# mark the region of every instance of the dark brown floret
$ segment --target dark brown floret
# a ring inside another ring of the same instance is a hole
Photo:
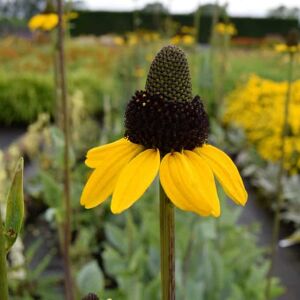
[[[298,29],[291,29],[288,33],[286,37],[286,45],[290,47],[295,46],[297,46],[299,42],[300,37],[300,33],[299,33]]]
[[[99,300],[98,296],[97,295],[93,293],[90,293],[81,300]]]
[[[131,142],[145,146],[147,148],[157,148],[163,153],[167,153],[173,151],[180,151],[184,149],[191,150],[202,145],[207,141],[209,124],[207,115],[204,109],[203,104],[197,95],[192,101],[173,101],[160,94],[151,95],[145,91],[137,91],[128,104],[125,115],[125,135]]]

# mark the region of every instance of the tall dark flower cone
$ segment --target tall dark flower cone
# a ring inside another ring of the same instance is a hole
[[[193,99],[192,94],[192,87],[190,74],[187,59],[185,53],[181,49],[176,46],[168,46],[164,47],[160,50],[151,64],[146,83],[146,90],[150,95],[154,95],[158,93],[172,100],[179,101],[190,101]]]
[[[299,42],[300,38],[300,34],[298,29],[291,29],[288,33],[286,37],[286,42],[287,46],[291,47],[292,46],[297,46]]]
[[[89,294],[85,296],[82,300],[99,300],[98,296],[97,295],[93,293],[89,293]]]

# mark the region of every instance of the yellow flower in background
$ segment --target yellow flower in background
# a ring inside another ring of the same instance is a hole
[[[128,35],[127,33],[127,44],[131,46],[137,45],[139,41],[138,37],[137,35],[133,33],[129,33]]]
[[[283,43],[275,45],[275,51],[281,53],[295,53],[300,51],[300,43],[299,45],[289,46],[286,44]]]
[[[287,82],[277,82],[262,78],[256,75],[252,75],[249,79],[247,83],[239,87],[228,95],[227,100],[227,106],[224,118],[224,122],[236,124],[244,129],[247,139],[256,146],[258,152],[267,161],[275,162],[279,160],[281,156],[281,139],[284,117],[284,103],[286,98],[287,86]],[[284,167],[288,170],[296,169],[300,169],[300,80],[292,83],[289,119],[289,134],[286,138],[285,157]]]
[[[181,33],[186,34],[192,35],[195,34],[195,28],[193,27],[186,26],[182,26],[180,30]]]
[[[235,25],[231,23],[224,23],[220,22],[216,24],[215,29],[216,32],[221,35],[227,35],[232,36],[237,34],[237,31]]]
[[[248,197],[238,170],[231,159],[223,151],[207,143],[208,129],[208,117],[198,96],[193,98],[187,60],[183,51],[174,46],[166,46],[158,53],[151,65],[147,80],[145,91],[137,91],[128,104],[125,115],[125,137],[109,144],[94,148],[88,151],[85,163],[89,167],[94,169],[83,190],[80,203],[86,208],[92,208],[104,202],[112,194],[111,209],[114,214],[120,213],[132,206],[145,192],[159,173],[161,185],[171,202],[181,210],[194,212],[202,216],[210,216],[218,217],[220,213],[220,205],[214,177],[220,182],[228,196],[238,204],[245,205]],[[167,74],[177,74],[172,79]]]
[[[125,42],[124,38],[123,38],[119,36],[115,36],[113,39],[114,44],[118,46],[121,46],[125,44]]]
[[[184,35],[175,35],[175,36],[171,38],[171,44],[176,45],[181,45],[179,44],[190,46],[188,45],[193,45],[195,43],[195,39],[194,36],[186,34]]]
[[[175,35],[177,36],[172,37],[170,42],[172,43],[170,44],[176,45],[180,44],[181,40],[180,36],[179,35]]]
[[[293,54],[300,51],[300,46],[299,42],[300,38],[300,32],[296,29],[291,29],[287,34],[285,38],[285,43],[283,43],[275,45],[275,51],[283,53],[288,53]]]
[[[145,70],[141,67],[136,67],[134,70],[134,76],[138,78],[141,78],[145,76]]]
[[[193,45],[195,43],[195,39],[194,36],[190,35],[185,35],[183,36],[182,37],[182,43],[186,45]]]
[[[34,16],[29,20],[28,25],[31,31],[41,30],[44,31],[50,31],[54,29],[58,24],[58,15],[54,13],[44,13],[42,14],[38,14]],[[67,21],[78,18],[78,13],[74,12],[69,12],[64,15],[64,21]]]
[[[34,31],[41,28],[43,26],[44,22],[44,16],[42,15],[36,15],[34,16],[30,19],[28,23],[28,27],[29,27],[31,31]]]
[[[72,20],[78,18],[79,14],[76,12],[69,12],[65,14],[65,18],[68,20]]]
[[[154,54],[148,53],[145,58],[147,62],[152,62],[154,56],[152,55]]]
[[[46,14],[39,14],[34,16],[29,20],[28,25],[31,31],[39,30],[50,31],[55,28],[58,24],[58,18],[57,14],[52,13],[48,13]]]

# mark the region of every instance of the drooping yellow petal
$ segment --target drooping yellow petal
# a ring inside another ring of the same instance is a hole
[[[91,168],[95,168],[100,165],[101,165],[104,160],[108,160],[111,157],[117,155],[121,153],[125,156],[130,153],[134,153],[133,152],[137,154],[143,150],[143,148],[141,145],[135,144],[124,138],[122,138],[118,140],[112,143],[90,149],[87,154],[87,158],[85,162],[87,166]]]
[[[110,147],[110,151],[104,150],[99,151],[97,158],[101,156],[101,160],[97,164],[97,168],[93,172],[89,178],[83,190],[80,202],[86,208],[91,208],[96,206],[100,204],[108,198],[112,193],[116,185],[116,183],[121,172],[126,165],[132,159],[140,152],[142,151],[142,147],[133,147],[127,143],[127,147]]]
[[[176,152],[167,154],[162,160],[160,170],[160,180],[164,190],[172,202],[179,208],[183,210],[192,211],[202,216],[212,215],[216,217],[220,215],[220,207],[212,171],[206,163],[196,154],[191,151],[183,151],[183,153]]]
[[[221,184],[226,194],[236,203],[240,205],[245,205],[248,196],[246,191],[241,177],[237,168],[229,156],[225,153],[219,149],[213,146],[209,145],[205,145],[194,150],[194,151],[200,155],[206,161]]]
[[[143,195],[146,190],[150,185],[156,176],[158,172],[160,163],[160,157],[159,150],[147,149],[135,157],[123,170],[118,179],[116,187],[114,191],[111,205],[111,209],[113,213],[120,213],[131,206]]]

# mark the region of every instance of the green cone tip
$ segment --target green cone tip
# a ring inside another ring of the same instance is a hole
[[[170,45],[162,48],[158,53],[151,64],[146,83],[146,91],[151,94],[155,94],[159,93],[175,101],[192,101],[192,87],[190,74],[187,59],[185,53],[177,46]]]

